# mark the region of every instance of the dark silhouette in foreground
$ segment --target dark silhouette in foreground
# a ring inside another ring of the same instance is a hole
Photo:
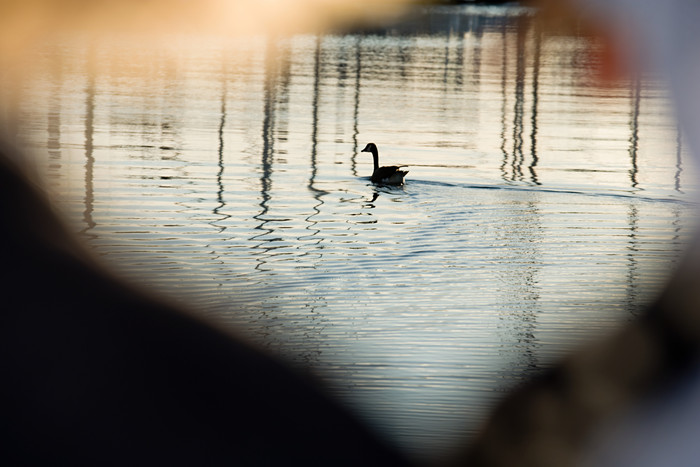
[[[374,436],[315,385],[246,343],[188,314],[124,285],[98,266],[57,217],[41,193],[17,166],[0,154],[0,207],[3,217],[0,246],[3,267],[0,346],[2,416],[0,420],[0,465],[406,465],[405,459]]]

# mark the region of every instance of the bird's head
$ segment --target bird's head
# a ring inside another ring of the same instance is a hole
[[[377,151],[377,148],[375,144],[373,143],[368,143],[365,147],[365,148],[360,151],[363,152],[371,152],[373,153]]]

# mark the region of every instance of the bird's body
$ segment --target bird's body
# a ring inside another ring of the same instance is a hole
[[[402,166],[388,166],[380,167],[379,162],[378,149],[374,143],[368,143],[364,149],[360,152],[371,152],[374,160],[374,169],[370,179],[373,183],[393,185],[402,185],[404,181],[404,178],[408,171],[400,170]]]

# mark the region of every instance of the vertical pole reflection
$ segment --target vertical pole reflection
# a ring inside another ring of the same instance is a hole
[[[471,83],[477,88],[481,81],[482,46],[481,43],[483,35],[483,30],[481,25],[479,22],[473,33],[473,37],[476,42],[472,49],[473,54],[471,62],[472,62],[471,75]]]
[[[262,140],[263,146],[261,164],[261,201],[260,205],[263,211],[261,215],[267,214],[268,209],[268,202],[270,198],[269,192],[271,187],[271,181],[273,157],[274,143],[273,131],[274,125],[275,72],[276,46],[273,39],[269,39],[267,43],[265,65],[264,88],[264,101],[262,135]]]
[[[49,103],[47,127],[47,147],[49,159],[49,169],[53,171],[61,168],[61,87],[63,80],[61,52],[52,54],[52,78],[54,82],[51,95],[49,99]]]
[[[221,209],[225,207],[223,178],[224,174],[224,130],[226,122],[227,81],[228,76],[225,56],[222,63],[224,63],[221,75],[222,84],[220,114],[221,116],[218,131],[218,170],[216,175],[217,187],[217,204],[213,210],[214,215],[221,218],[218,220],[222,221],[232,216],[226,214],[221,214]],[[226,228],[225,224],[219,227],[219,233],[223,232]]]
[[[446,101],[456,92],[461,92],[463,83],[464,51],[464,35],[459,32],[459,24],[457,22],[454,28],[448,29],[445,34],[445,52],[443,78],[443,91]],[[447,102],[444,102],[442,108],[444,113],[448,109]],[[449,89],[450,81],[452,81],[452,90]],[[455,37],[455,45],[450,44]],[[454,59],[450,60],[452,55],[454,55]]]
[[[675,191],[682,194],[681,184],[682,162],[682,133],[680,125],[677,126],[676,143],[676,171],[674,175],[674,185]],[[682,249],[681,235],[682,229],[682,218],[680,205],[674,205],[673,210],[673,223],[672,221],[674,235],[671,240],[671,242],[679,253]]]
[[[637,256],[639,252],[637,235],[638,233],[638,208],[632,201],[629,206],[628,221],[629,228],[628,243],[627,264],[628,270],[627,277],[626,300],[625,302],[628,314],[637,315],[639,308],[637,287],[638,271],[638,263]],[[638,151],[639,129],[639,119],[641,95],[641,77],[637,74],[631,84],[631,104],[629,150],[630,160],[631,166],[629,172],[630,182],[633,189],[637,188],[638,163],[637,159]]]
[[[412,56],[411,53],[411,47],[407,45],[404,41],[399,41],[398,45],[399,71],[399,75],[404,82],[408,77],[407,70],[411,69]]]
[[[445,34],[445,50],[443,64],[443,89],[446,95],[447,91],[447,88],[449,72],[450,65],[449,61],[450,55],[450,48],[451,30],[448,29]]]
[[[628,220],[629,228],[627,262],[628,269],[627,276],[626,303],[627,312],[631,315],[637,315],[640,310],[640,303],[638,303],[638,262],[637,255],[639,254],[638,239],[638,229],[639,215],[637,207],[632,200],[629,207]]]
[[[309,223],[306,227],[307,230],[313,230],[312,236],[316,235],[321,231],[314,226],[318,223],[311,219],[320,213],[320,207],[323,203],[322,196],[328,192],[315,187],[317,171],[317,159],[319,107],[319,100],[321,73],[321,37],[317,35],[314,62],[314,77],[312,107],[312,120],[310,174],[309,181],[307,187],[313,194],[316,203],[313,207],[313,213],[305,219]],[[317,244],[323,240],[319,238]]]
[[[533,193],[517,195],[504,205],[503,216],[500,223],[503,227],[497,230],[497,244],[501,245],[497,260],[503,265],[497,270],[499,286],[497,290],[499,294],[498,302],[501,310],[499,329],[503,336],[502,354],[512,363],[514,373],[521,373],[538,368],[537,349],[539,345],[535,335],[539,310],[540,290],[539,277],[542,266],[542,252],[539,246],[542,240],[543,232],[537,194]]]
[[[639,308],[637,288],[638,270],[638,264],[637,256],[639,252],[637,236],[638,228],[638,208],[634,203],[630,203],[628,218],[629,229],[628,242],[627,264],[628,268],[627,279],[626,298],[625,302],[627,311],[630,315],[637,315]],[[638,185],[637,175],[638,173],[637,156],[638,150],[638,126],[640,108],[641,92],[641,77],[637,75],[631,85],[631,102],[632,106],[630,120],[630,128],[631,134],[629,140],[630,144],[629,151],[631,163],[631,167],[629,171],[631,186],[634,190]]]
[[[13,67],[9,67],[10,69],[3,69],[3,80],[6,84],[5,87],[11,91],[0,94],[3,99],[2,105],[6,110],[1,121],[6,127],[7,133],[2,134],[3,139],[7,138],[9,143],[16,145],[17,147],[21,147],[21,142],[19,141],[20,133],[21,104],[22,100],[22,85],[21,72]],[[4,101],[5,96],[8,100]]]
[[[463,79],[465,46],[464,34],[458,31],[456,48],[455,69],[455,87],[457,91],[461,91],[463,86],[464,78]]]
[[[212,211],[213,215],[209,225],[218,230],[217,234],[221,236],[227,228],[225,221],[232,216],[226,213],[221,212],[225,206],[224,195],[225,190],[223,181],[224,173],[224,131],[226,123],[227,109],[226,110],[227,98],[228,79],[227,54],[223,52],[221,58],[222,67],[220,72],[221,86],[220,109],[220,118],[217,135],[218,139],[217,155],[216,190],[216,203]],[[216,242],[219,237],[212,235],[205,248],[211,248],[210,253],[213,259],[218,265],[223,265],[222,254],[218,252]],[[218,278],[218,287],[223,286],[223,281]]]
[[[260,187],[260,212],[252,217],[261,222],[254,228],[263,232],[253,236],[251,240],[257,239],[273,232],[274,231],[266,226],[269,221],[266,217],[269,210],[268,204],[270,200],[271,180],[273,169],[274,131],[274,111],[277,50],[275,38],[269,37],[266,44],[265,55],[263,93],[263,103],[262,142]],[[264,256],[259,258],[255,269],[262,270],[266,262]]]
[[[223,152],[224,154],[224,130],[226,119],[226,97],[227,93],[225,73],[222,79],[223,83],[222,90],[220,114],[221,114],[220,123],[218,130],[218,161],[217,184],[217,201],[218,205],[214,208],[214,213],[218,214],[220,209],[224,206],[223,195],[224,189],[222,180],[224,171]]]
[[[362,36],[358,35],[356,40],[355,51],[356,66],[355,67],[355,90],[354,99],[353,122],[353,154],[351,158],[351,170],[354,177],[358,176],[357,169],[358,144],[359,110],[360,98],[361,76],[362,67],[361,64],[361,44]]]
[[[277,127],[278,102],[285,104],[287,100],[290,61],[288,60],[286,49],[281,55],[278,38],[268,36],[265,51],[263,86],[263,118],[261,134],[262,144],[260,179],[260,212],[252,217],[260,222],[255,228],[261,232],[249,239],[261,241],[253,248],[260,248],[262,252],[258,255],[256,269],[262,271],[264,266],[267,262],[266,257],[267,253],[275,249],[273,243],[276,239],[265,237],[274,232],[274,228],[268,225],[271,220],[268,216],[272,185],[273,165],[276,150],[275,145],[277,136],[281,140],[285,140],[287,136],[278,136],[278,134],[286,135],[286,130],[280,131]],[[286,122],[284,115],[284,107],[282,107],[282,126]],[[282,94],[282,98],[278,98],[278,94]]]
[[[83,219],[86,226],[80,233],[86,233],[94,228],[96,224],[93,219],[94,201],[94,156],[93,152],[94,126],[95,88],[95,50],[93,46],[90,46],[87,56],[87,81],[86,92],[85,139],[85,203],[85,209],[83,213]]]
[[[516,70],[515,95],[514,111],[513,134],[513,142],[512,181],[523,179],[522,167],[524,158],[522,147],[523,147],[523,125],[524,103],[525,65],[525,42],[527,30],[525,21],[521,19],[517,23]]]
[[[322,256],[321,250],[314,247],[323,241],[322,237],[318,236],[320,229],[316,227],[318,221],[312,219],[321,212],[320,207],[324,204],[323,197],[327,192],[316,187],[319,121],[320,87],[322,74],[321,47],[321,36],[317,36],[314,58],[314,69],[313,74],[314,78],[312,102],[312,119],[310,173],[308,187],[316,203],[312,208],[313,212],[304,220],[308,223],[305,228],[311,234],[300,239],[316,239],[312,244],[310,252],[308,248],[302,256],[308,256],[312,251],[319,260]],[[321,352],[318,336],[318,330],[325,327],[322,323],[325,319],[318,313],[318,308],[324,309],[325,305],[325,296],[312,290],[308,290],[308,318],[311,325],[305,335],[309,342],[319,342],[319,344],[307,346],[300,356],[307,366],[317,362]]]
[[[464,33],[458,31],[457,38],[457,44],[455,62],[455,87],[458,91],[462,91],[462,86],[464,83]]]
[[[629,152],[631,161],[631,167],[629,171],[630,179],[632,188],[636,188],[638,184],[637,178],[638,172],[637,156],[638,150],[638,141],[639,137],[638,133],[639,127],[639,118],[641,94],[641,80],[640,76],[636,76],[632,85],[631,95],[632,105],[630,124],[631,135],[629,140],[630,144]]]
[[[318,114],[319,100],[320,72],[321,40],[320,36],[316,36],[316,45],[314,57],[314,78],[312,104],[312,118],[311,149],[311,171],[308,186],[309,190],[318,193],[321,191],[314,187],[315,179],[317,172],[317,156],[318,134]]]
[[[503,23],[502,30],[502,54],[501,77],[501,92],[502,96],[501,117],[501,135],[500,133],[501,143],[500,148],[503,158],[500,168],[502,179],[508,181],[507,170],[508,154],[506,150],[506,134],[507,120],[506,116],[507,102],[507,32],[506,25]]]
[[[535,185],[540,185],[535,168],[538,164],[537,145],[537,131],[538,101],[539,81],[541,46],[541,29],[538,21],[534,21],[534,48],[532,86],[532,100],[531,133],[530,137],[531,143],[531,163],[528,168],[531,180]]]
[[[682,193],[681,186],[681,174],[683,170],[682,167],[682,135],[680,125],[677,129],[676,144],[676,171],[674,175],[674,187],[677,192]]]

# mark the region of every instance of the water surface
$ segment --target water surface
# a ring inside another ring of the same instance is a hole
[[[414,454],[427,455],[454,447],[474,430],[505,388],[546,367],[571,350],[638,314],[670,274],[694,223],[690,199],[694,179],[662,87],[651,76],[600,85],[593,74],[595,44],[585,37],[549,35],[537,28],[523,9],[446,7],[430,9],[388,29],[355,34],[242,39],[173,36],[169,47],[150,48],[128,39],[90,46],[76,39],[45,46],[37,57],[39,76],[24,89],[19,125],[22,140],[34,150],[53,196],[99,255],[142,286],[163,292],[239,330],[261,346],[325,377],[334,393],[380,431]],[[370,184],[371,156],[359,151],[370,140],[378,145],[382,163],[407,165],[409,173],[404,187],[380,187]]]

